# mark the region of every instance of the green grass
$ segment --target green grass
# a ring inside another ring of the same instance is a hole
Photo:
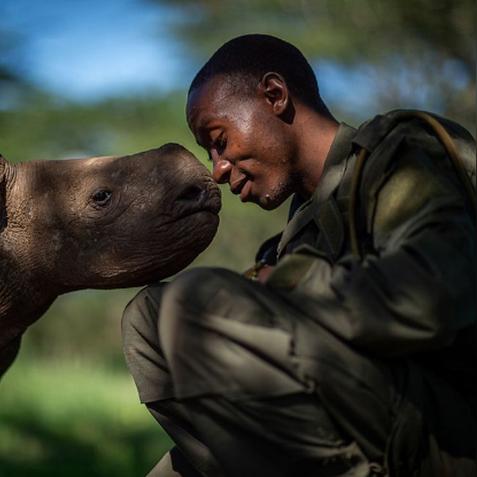
[[[89,364],[70,362],[64,363],[38,362],[34,364],[29,360],[19,358],[0,383],[0,477],[46,476],[51,477],[79,476],[100,477],[143,476],[171,446],[171,442],[147,411],[138,401],[134,384],[125,371],[112,371]]]

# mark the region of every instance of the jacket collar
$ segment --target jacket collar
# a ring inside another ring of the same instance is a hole
[[[351,153],[353,148],[353,140],[356,134],[357,130],[343,122],[340,124],[325,161],[323,172],[318,185],[312,197],[308,200],[304,200],[295,195],[290,206],[289,221],[282,234],[282,237],[277,249],[279,257],[286,247],[286,246],[297,233],[312,220],[315,206],[310,207],[312,204],[317,205],[322,203],[327,200],[336,189],[342,179],[346,167],[347,159]]]

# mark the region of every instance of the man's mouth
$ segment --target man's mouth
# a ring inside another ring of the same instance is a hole
[[[252,181],[248,180],[247,180],[243,186],[240,192],[240,199],[242,202],[246,202],[250,196],[252,184]]]
[[[243,177],[230,184],[230,189],[233,194],[239,195],[242,202],[245,202],[250,194],[251,190],[252,182],[247,177]]]

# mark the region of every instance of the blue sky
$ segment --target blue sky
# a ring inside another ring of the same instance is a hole
[[[182,46],[174,37],[171,26],[180,18],[178,13],[170,8],[144,0],[0,0],[0,29],[11,33],[19,39],[19,48],[12,57],[16,61],[14,66],[42,88],[61,96],[80,101],[93,101],[113,96],[130,95],[154,92],[166,93],[175,88],[183,89],[187,87],[194,73],[191,60]],[[376,106],[372,71],[365,67],[351,68],[340,66],[332,62],[318,61],[316,64],[321,91],[325,99],[350,111],[373,111]],[[423,83],[418,89],[414,88],[407,93],[407,107],[430,107],[438,110],[438,104],[430,103],[427,89]],[[411,84],[405,76],[401,84]],[[455,76],[455,68],[450,72]]]
[[[192,78],[189,59],[179,43],[175,40],[170,28],[177,16],[173,10],[150,3],[146,0],[38,0],[0,0],[0,27],[13,33],[20,38],[20,62],[14,65],[41,87],[71,99],[83,101],[96,100],[111,96],[137,94],[153,91],[165,93],[175,88],[186,88]],[[353,100],[358,108],[365,104],[366,98],[362,95],[349,95],[351,81],[355,89],[366,82],[358,73],[352,76],[331,64],[321,63],[321,89],[325,96],[344,98],[353,107]]]
[[[179,80],[180,87],[184,68],[183,53],[168,31],[168,26],[174,18],[173,12],[150,4],[145,0],[77,0],[0,0],[0,26],[20,36],[22,46],[20,50],[22,60],[19,66],[37,83],[60,94],[76,99],[92,99],[124,93],[139,93],[144,90],[157,89],[164,91],[171,90]]]

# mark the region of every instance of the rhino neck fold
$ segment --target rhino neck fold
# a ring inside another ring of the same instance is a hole
[[[0,153],[0,182],[3,182],[3,179],[5,174],[5,170],[7,163],[6,161]]]
[[[36,296],[28,296],[22,288],[12,290],[5,287],[4,273],[0,273],[0,378],[9,367],[16,356],[19,349],[21,336],[29,325],[41,317],[55,299],[46,300],[44,297],[40,302]]]
[[[0,349],[16,337],[22,334],[27,327],[34,322],[47,310],[58,294],[51,288],[45,276],[38,276],[26,271],[24,267],[18,267],[18,263],[7,256],[0,249]]]
[[[8,165],[0,154],[0,233],[5,229],[6,225],[6,206],[7,184],[7,171]]]
[[[31,297],[25,296],[20,299],[16,297],[12,300],[12,294],[7,291],[2,289],[0,292],[0,300],[1,304],[0,311],[0,349],[1,349],[25,331],[27,327],[39,318],[49,307],[55,298],[48,300],[43,300],[40,304],[37,300],[32,300]]]

